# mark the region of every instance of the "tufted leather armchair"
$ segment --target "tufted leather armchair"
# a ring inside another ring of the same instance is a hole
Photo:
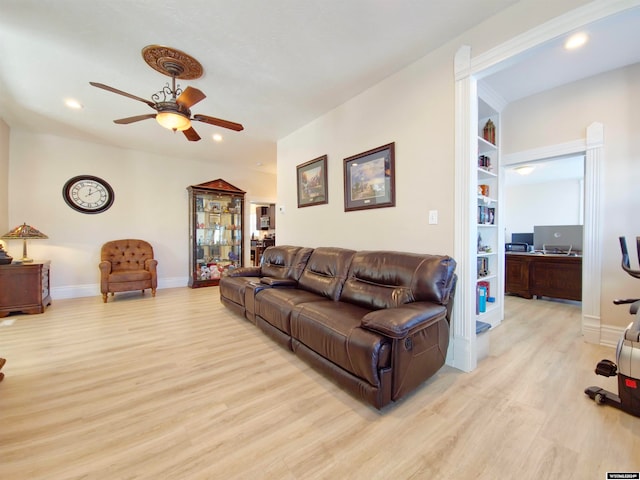
[[[103,245],[101,251],[101,260],[99,267],[101,274],[101,293],[106,304],[108,293],[122,292],[127,291],[142,290],[143,295],[145,289],[150,288],[154,298],[157,286],[157,260],[154,259],[153,248],[148,242],[136,239],[124,239],[107,242]]]

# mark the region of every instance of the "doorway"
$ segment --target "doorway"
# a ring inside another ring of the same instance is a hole
[[[265,202],[251,201],[249,211],[250,216],[249,220],[250,230],[250,234],[249,265],[257,266],[261,263],[262,254],[267,247],[275,245],[276,237],[276,228],[275,203],[269,202]]]
[[[583,154],[540,159],[517,163],[513,162],[514,155],[505,156],[501,166],[503,170],[501,183],[503,191],[500,196],[504,201],[504,217],[505,243],[514,242],[512,235],[519,233],[534,233],[534,226],[551,225],[584,225],[584,169],[585,155]],[[578,250],[582,251],[581,243]],[[577,250],[574,244],[573,251]]]
[[[505,270],[504,293],[526,298],[534,309],[542,301],[558,301],[570,303],[581,308],[583,286],[582,265],[584,210],[584,172],[585,154],[581,154],[539,159],[519,163],[512,160],[519,155],[507,156],[500,168],[503,210],[505,241]]]
[[[477,362],[477,348],[475,334],[475,240],[471,234],[475,220],[474,209],[476,186],[473,181],[477,162],[476,153],[476,133],[478,106],[478,81],[514,63],[537,47],[564,34],[620,12],[622,8],[612,9],[601,3],[597,8],[583,8],[572,11],[472,59],[470,46],[462,46],[455,56],[456,137],[455,214],[454,256],[459,260],[459,288],[453,314],[452,351],[447,363],[467,372],[475,369]],[[604,125],[596,121],[587,127],[583,138],[557,146],[557,151],[544,156],[537,152],[532,158],[538,158],[585,153],[584,249],[583,262],[582,329],[586,342],[600,343],[601,336],[600,313],[601,246],[602,240],[601,223],[601,171],[604,158]]]

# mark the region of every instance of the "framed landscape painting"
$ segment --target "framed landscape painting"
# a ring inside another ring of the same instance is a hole
[[[297,166],[297,188],[298,208],[328,203],[327,180],[327,154]]]
[[[395,175],[394,142],[344,159],[344,193],[345,211],[390,207],[395,206]]]

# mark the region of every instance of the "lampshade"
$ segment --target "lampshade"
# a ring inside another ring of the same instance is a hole
[[[0,238],[7,240],[23,239],[23,256],[20,261],[27,263],[34,260],[27,257],[27,245],[26,241],[29,239],[46,239],[49,237],[35,228],[24,223],[24,224],[14,228]]]
[[[192,126],[189,118],[179,113],[169,112],[161,112],[156,115],[156,119],[159,124],[165,128],[173,130],[183,131],[188,129]]]

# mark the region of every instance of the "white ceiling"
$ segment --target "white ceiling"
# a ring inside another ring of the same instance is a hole
[[[512,186],[544,183],[568,180],[580,180],[584,178],[584,154],[577,156],[570,156],[559,158],[543,159],[533,162],[528,162],[523,165],[517,165],[505,167],[505,185]],[[524,175],[518,173],[517,168],[524,165],[534,167],[530,174]]]
[[[0,0],[0,115],[11,127],[19,127],[184,158],[197,158],[213,163],[222,162],[275,173],[275,141],[375,84],[518,0],[330,0],[314,1],[288,0],[192,0],[188,1],[118,0],[99,2],[84,0]],[[203,140],[188,143],[182,134],[164,130],[151,119],[129,125],[113,124],[114,119],[154,112],[143,103],[89,86],[89,81],[100,82],[149,100],[169,79],[152,69],[142,60],[141,49],[150,44],[166,45],[184,51],[201,62],[205,74],[199,79],[179,82],[183,88],[191,84],[208,96],[191,111],[242,123],[246,129],[239,133],[193,122]],[[515,94],[507,93],[507,72],[499,72],[489,84],[507,98]],[[62,101],[72,97],[85,106],[80,112],[67,109]],[[559,74],[561,67],[545,65],[545,77]],[[212,133],[223,133],[224,141],[218,144],[211,140]],[[625,49],[638,52],[637,33],[633,33],[636,42]],[[589,76],[588,70],[573,68],[572,72]],[[530,67],[523,65],[525,78],[531,76]],[[639,32],[637,15],[631,20]],[[610,47],[600,57],[610,58]],[[599,62],[582,60],[593,67]]]
[[[585,46],[573,51],[567,51],[564,47],[564,42],[574,31],[558,37],[527,52],[509,67],[483,79],[482,82],[496,92],[508,102],[510,102],[594,75],[640,62],[640,8],[633,8],[593,23],[579,31],[587,34],[589,40]]]
[[[0,0],[0,115],[11,125],[28,125],[31,129],[84,138],[93,141],[178,156],[225,162],[275,172],[275,141],[290,133],[409,64],[517,0],[332,0],[312,1],[290,0],[210,0],[170,1]],[[188,143],[182,134],[164,130],[152,120],[126,125],[115,125],[111,120],[154,112],[145,104],[89,86],[89,81],[103,83],[147,100],[170,79],[150,68],[142,59],[141,48],[153,44],[171,46],[196,58],[205,69],[201,79],[178,82],[184,87],[191,85],[203,91],[208,97],[193,107],[192,112],[243,123],[245,131],[238,133],[195,122],[194,126],[204,140]],[[69,96],[84,104],[82,112],[68,110],[62,103]],[[210,139],[214,131],[224,134],[224,141],[218,145]]]

